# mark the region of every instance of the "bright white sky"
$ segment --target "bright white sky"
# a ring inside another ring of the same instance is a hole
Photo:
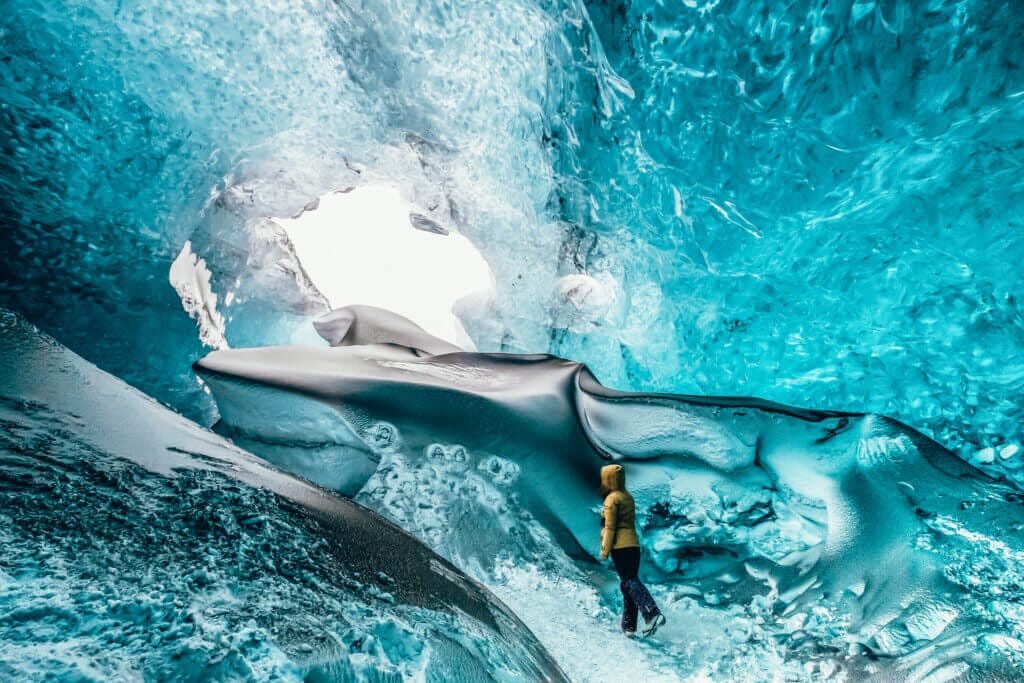
[[[388,309],[411,319],[433,335],[465,347],[468,339],[452,312],[453,303],[465,295],[493,288],[493,277],[481,254],[460,234],[440,235],[413,228],[409,216],[414,210],[395,188],[378,185],[361,187],[347,193],[329,194],[321,198],[318,209],[306,212],[296,219],[275,219],[291,237],[299,259],[311,279],[334,307],[356,304],[368,304]]]

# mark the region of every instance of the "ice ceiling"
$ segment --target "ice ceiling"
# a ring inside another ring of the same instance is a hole
[[[203,349],[166,275],[186,241],[209,268],[214,292],[234,300],[224,325],[233,346],[283,341],[322,304],[289,262],[283,236],[261,223],[268,216],[290,217],[328,191],[376,182],[396,187],[429,221],[470,238],[494,271],[495,296],[461,311],[465,326],[480,349],[556,352],[586,361],[605,382],[625,388],[756,394],[797,404],[888,411],[965,453],[1018,442],[1024,362],[1019,309],[1024,98],[1020,14],[1008,2],[684,3],[512,2],[497,13],[488,3],[381,2],[175,3],[16,0],[0,20],[3,39],[0,177],[6,226],[0,299],[90,358],[193,417],[208,409],[186,368]]]

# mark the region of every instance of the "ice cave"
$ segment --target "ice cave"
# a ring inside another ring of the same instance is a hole
[[[553,682],[1016,681],[1024,679],[1024,6],[1010,0],[297,0],[4,0],[0,14],[0,254],[0,681],[549,681]]]

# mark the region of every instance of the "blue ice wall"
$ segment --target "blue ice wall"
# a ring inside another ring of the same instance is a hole
[[[260,249],[256,223],[266,216],[293,216],[325,192],[377,178],[398,185],[440,221],[478,225],[480,232],[518,241],[514,226],[544,230],[536,215],[546,201],[550,174],[541,140],[547,46],[558,34],[558,9],[517,2],[497,16],[486,3],[449,7],[407,1],[346,4],[318,1],[252,7],[231,3],[13,0],[2,11],[3,59],[0,63],[0,116],[6,133],[0,147],[0,189],[6,233],[1,247],[0,298],[99,364],[191,415],[202,413],[189,361],[201,354],[194,327],[168,283],[168,268],[187,240],[208,265],[222,304],[230,294],[235,308],[226,311],[229,343],[240,345],[287,340],[297,321],[318,308],[297,286],[273,282],[276,262]],[[508,213],[508,206],[534,215],[527,221]],[[453,173],[473,178],[454,189]],[[516,36],[513,42],[484,40],[483,36]],[[499,62],[506,69],[481,78]],[[451,169],[456,147],[463,162]]]
[[[221,270],[246,266],[245,249],[221,234],[241,231],[239,212],[217,211],[225,188],[273,174],[273,189],[254,197],[253,182],[240,191],[261,209],[289,215],[344,177],[345,152],[337,150],[337,131],[343,131],[354,154],[358,142],[389,136],[389,128],[361,125],[356,107],[366,120],[396,114],[378,87],[389,71],[386,51],[364,19],[331,2],[264,8],[195,3],[72,2],[8,2],[2,26],[5,59],[0,67],[5,135],[0,169],[7,237],[3,242],[2,299],[117,374],[193,415],[200,397],[187,369],[200,350],[194,327],[167,281],[168,267],[187,239],[220,243]],[[361,60],[369,65],[350,79],[341,63]],[[262,306],[264,332],[282,307]]]
[[[723,2],[593,2],[589,6],[610,63],[636,92],[608,117],[600,117],[580,98],[558,134],[567,219],[587,231],[573,255],[587,270],[614,272],[631,304],[607,335],[568,336],[557,345],[563,354],[585,359],[613,384],[717,394],[757,394],[800,404],[891,413],[928,430],[948,444],[970,448],[1020,439],[1024,346],[1021,312],[1024,199],[1024,12],[1012,2]]]
[[[195,158],[203,153],[186,128],[125,87],[125,79],[112,64],[114,47],[103,40],[112,30],[104,13],[82,5],[66,7],[14,2],[6,4],[0,23],[4,58],[0,64],[2,139],[0,143],[0,193],[3,197],[4,238],[0,243],[0,294],[4,301],[51,329],[75,346],[101,350],[106,366],[137,384],[160,373],[164,365],[181,362],[200,348],[188,320],[175,314],[181,306],[153,264],[165,261],[172,244],[184,234],[202,203],[195,193],[205,171]],[[156,353],[169,338],[178,343]],[[167,187],[175,188],[175,202],[166,195]]]
[[[497,299],[469,325],[481,348],[553,352],[583,360],[607,383],[625,388],[761,395],[794,404],[890,413],[964,452],[1018,441],[1024,364],[1019,307],[1024,98],[1021,35],[1024,12],[1007,2],[682,2],[513,2],[497,13],[487,4],[395,0],[342,4],[318,1],[254,8],[225,3],[13,0],[2,16],[0,192],[4,198],[0,302],[20,311],[91,359],[192,416],[210,416],[187,367],[202,350],[165,274],[187,239],[208,265],[227,321],[227,341],[237,346],[285,341],[318,307],[288,282],[265,286],[274,259],[253,256],[253,222],[268,215],[292,215],[327,190],[383,179],[397,185],[436,220],[468,234],[493,266]],[[590,330],[565,329],[549,308],[558,276],[585,273],[606,284],[614,302]]]

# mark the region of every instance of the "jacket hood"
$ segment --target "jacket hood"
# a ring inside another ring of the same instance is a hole
[[[625,473],[623,467],[617,464],[607,465],[601,468],[601,495],[605,496],[614,491],[625,491]]]

